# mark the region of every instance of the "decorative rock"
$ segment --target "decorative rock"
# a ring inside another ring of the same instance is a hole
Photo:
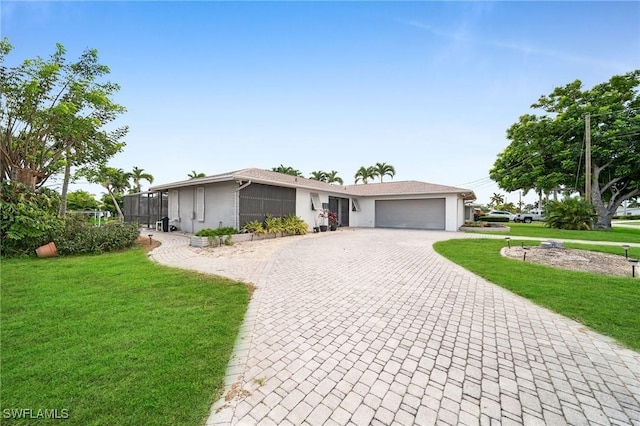
[[[548,242],[550,243],[552,248],[563,249],[564,247],[562,242],[550,240]]]
[[[549,249],[553,248],[553,244],[550,242],[541,242],[539,247],[543,249]]]

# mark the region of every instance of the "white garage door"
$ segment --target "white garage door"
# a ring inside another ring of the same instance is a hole
[[[438,199],[389,200],[376,200],[375,205],[375,226],[383,228],[431,229],[438,230],[445,230],[445,198]]]

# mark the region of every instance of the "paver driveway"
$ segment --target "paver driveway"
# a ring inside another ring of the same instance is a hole
[[[640,354],[626,349],[572,321],[533,304],[474,275],[437,255],[432,248],[433,241],[455,237],[477,237],[472,235],[409,230],[347,229],[336,232],[298,238],[283,246],[266,261],[243,265],[241,260],[210,258],[184,247],[188,240],[168,235],[159,235],[166,243],[152,255],[159,262],[253,281],[257,286],[228,372],[226,398],[215,404],[207,424],[302,424],[317,425],[506,424],[593,425],[624,424],[640,425]]]

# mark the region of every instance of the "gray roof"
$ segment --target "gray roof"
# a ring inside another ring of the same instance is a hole
[[[466,199],[476,199],[475,195],[472,190],[417,181],[404,181],[348,185],[331,184],[298,176],[299,177],[257,168],[247,168],[226,173],[208,176],[201,178],[192,179],[166,184],[153,186],[149,189],[154,191],[219,182],[234,181],[245,183],[249,181],[263,184],[299,188],[352,196],[375,196],[445,194],[457,193]]]

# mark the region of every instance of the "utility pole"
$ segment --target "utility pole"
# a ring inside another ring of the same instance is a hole
[[[592,184],[591,179],[591,173],[592,169],[591,164],[591,142],[590,115],[588,112],[585,116],[585,150],[586,148],[585,157],[585,198],[587,202],[591,202],[591,188]]]

